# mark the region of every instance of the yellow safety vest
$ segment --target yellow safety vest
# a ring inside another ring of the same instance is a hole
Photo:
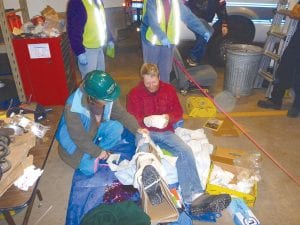
[[[167,26],[166,23],[164,7],[162,1],[163,0],[156,0],[157,12],[157,20],[160,26],[161,30],[165,32],[170,42],[170,43],[175,45],[179,43],[180,31],[180,15],[179,0],[172,0],[171,3],[171,7],[169,19]],[[154,45],[161,45],[161,43],[156,34],[153,33],[153,31],[150,26],[149,26],[146,32],[146,39]],[[143,12],[143,16],[144,16],[146,12],[146,8],[147,0],[144,1]]]
[[[87,20],[84,28],[83,39],[83,45],[87,48],[97,48],[101,47],[105,45],[107,36],[106,25],[106,21],[104,8],[102,2],[99,0],[97,0],[98,4],[98,7],[95,3],[94,0],[82,0],[83,3],[87,13]]]

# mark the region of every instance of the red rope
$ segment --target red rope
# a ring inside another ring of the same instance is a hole
[[[272,155],[261,146],[244,130],[242,126],[237,123],[228,113],[224,111],[222,107],[215,102],[215,101],[194,79],[191,75],[181,63],[174,56],[173,60],[174,62],[178,67],[185,75],[201,92],[201,93],[214,103],[215,106],[237,127],[253,144],[271,160],[274,164],[288,176],[299,186],[300,186],[300,180],[291,173],[278,162]]]

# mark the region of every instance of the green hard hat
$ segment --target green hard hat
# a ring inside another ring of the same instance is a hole
[[[84,81],[83,86],[84,91],[90,96],[98,100],[111,101],[115,100],[116,99],[120,96],[120,89],[119,85],[115,82],[111,76],[103,71],[97,70],[95,70],[88,73],[87,74]]]

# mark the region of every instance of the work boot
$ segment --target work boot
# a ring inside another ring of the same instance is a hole
[[[199,197],[195,199],[192,203],[190,210],[193,215],[197,215],[210,212],[220,213],[223,209],[227,208],[231,201],[231,196],[228,194],[211,195],[207,194],[204,194]]]
[[[199,91],[199,88],[194,84],[190,81],[188,81],[188,84],[186,88],[182,89],[180,89],[180,94],[185,95],[186,95],[191,92],[195,91]]]
[[[272,99],[273,98],[269,98],[266,100],[259,100],[257,104],[257,106],[261,108],[274,109],[279,110],[281,109],[281,105],[283,104],[279,103],[275,103]]]
[[[142,181],[145,191],[146,192],[151,203],[151,204],[155,206],[161,204],[163,201],[163,195],[160,184],[161,180],[161,178],[157,171],[156,170],[152,165],[149,165],[145,166],[142,172]]]
[[[185,96],[186,95],[189,93],[194,92],[200,92],[202,91],[198,88],[199,87],[192,82],[193,81],[188,81],[188,83],[187,88],[183,89],[180,89],[180,94]],[[209,92],[209,87],[205,86],[200,87],[208,94]]]
[[[293,118],[297,118],[296,117],[300,116],[300,108],[292,107],[288,110],[287,117]]]

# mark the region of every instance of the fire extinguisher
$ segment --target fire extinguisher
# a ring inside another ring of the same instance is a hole
[[[22,27],[22,23],[21,18],[20,16],[14,13],[9,13],[5,16],[7,17],[8,26],[11,32],[12,32],[14,28],[16,28],[20,29]]]

